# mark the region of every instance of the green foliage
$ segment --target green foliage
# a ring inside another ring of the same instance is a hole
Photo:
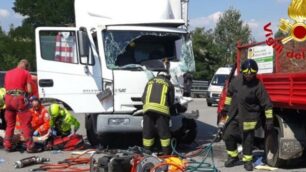
[[[252,41],[251,32],[248,26],[249,25],[245,25],[241,18],[240,12],[232,8],[231,8],[226,11],[222,15],[216,25],[214,31],[210,30],[207,31],[203,28],[196,28],[192,33],[193,44],[194,52],[196,63],[196,71],[194,74],[194,79],[201,79],[210,80],[215,72],[218,68],[226,65],[230,65],[234,63],[236,55],[236,45],[239,40],[243,44]]]
[[[232,8],[231,8],[226,11],[223,14],[216,25],[215,32],[214,30],[215,36],[215,40],[218,45],[221,49],[224,58],[223,62],[225,62],[221,65],[230,64],[234,62],[234,57],[236,57],[236,45],[238,41],[242,44],[248,43],[252,40],[251,37],[251,32],[249,26],[242,21],[241,19],[241,15],[239,11]]]
[[[279,30],[274,34],[275,39],[276,38],[284,38],[289,35],[287,34],[285,34]]]
[[[17,12],[26,17],[23,21],[22,25],[16,28],[15,29],[13,25],[8,33],[4,33],[0,27],[0,70],[8,70],[16,66],[19,60],[24,58],[29,60],[31,66],[31,70],[34,71],[36,70],[35,45],[35,37],[34,32],[36,27],[41,26],[61,26],[70,25],[74,23],[74,9],[73,0],[15,0],[13,10]]]
[[[220,60],[220,56],[218,46],[217,47],[213,40],[214,38],[212,30],[205,31],[205,29],[203,28],[196,28],[192,33],[193,47],[196,64],[196,71],[198,71],[194,73],[194,78],[197,79],[209,80],[212,76],[215,71],[215,67],[219,65],[218,64]]]

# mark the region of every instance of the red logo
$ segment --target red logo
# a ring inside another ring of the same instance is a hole
[[[291,3],[288,8],[288,15],[293,21],[292,23],[290,20],[281,18],[279,27],[280,31],[288,36],[282,39],[280,43],[273,38],[273,33],[271,29],[270,30],[271,22],[265,25],[264,29],[266,33],[266,44],[273,47],[277,53],[281,53],[283,50],[284,44],[288,43],[289,41],[293,40],[297,42],[302,42],[306,40],[306,23],[305,25],[306,19],[306,0],[292,0]],[[289,50],[287,53],[287,58],[305,59],[306,49],[306,48],[301,48],[303,49],[295,50]]]

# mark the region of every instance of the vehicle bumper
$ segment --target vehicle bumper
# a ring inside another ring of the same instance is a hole
[[[99,114],[97,117],[96,125],[96,129],[97,135],[102,135],[108,133],[123,133],[138,132],[142,132],[142,123],[143,117],[141,116],[135,116],[127,114]],[[171,117],[171,130],[173,131],[177,129],[181,126],[181,121],[182,117],[180,114],[179,116],[175,116]]]
[[[209,103],[214,104],[218,104],[218,103],[220,99],[218,98],[213,97],[210,97],[206,98],[206,101]]]

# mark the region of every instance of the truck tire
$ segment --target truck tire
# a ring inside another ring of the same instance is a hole
[[[86,115],[85,119],[86,123],[85,123],[87,138],[89,142],[92,146],[97,146],[100,142],[101,141],[97,138],[99,137],[97,136],[95,131],[94,128],[95,125],[93,124],[94,120],[92,118],[94,117],[91,115]]]
[[[197,134],[197,124],[195,120],[194,119],[182,118],[182,126],[177,130],[172,133],[173,137],[176,139],[178,144],[189,144],[193,143],[196,138]]]
[[[280,167],[284,165],[285,165],[285,160],[279,158],[279,150],[280,152],[279,139],[280,138],[279,135],[280,130],[279,128],[275,128],[274,130],[267,134],[265,141],[265,153],[267,164],[273,167]]]
[[[212,103],[207,101],[207,106],[212,106]]]

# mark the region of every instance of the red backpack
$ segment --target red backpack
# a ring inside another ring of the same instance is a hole
[[[84,141],[82,135],[74,134],[73,135],[67,136],[57,136],[52,138],[47,145],[47,149],[50,150],[64,150],[68,151],[80,149],[84,149]]]

